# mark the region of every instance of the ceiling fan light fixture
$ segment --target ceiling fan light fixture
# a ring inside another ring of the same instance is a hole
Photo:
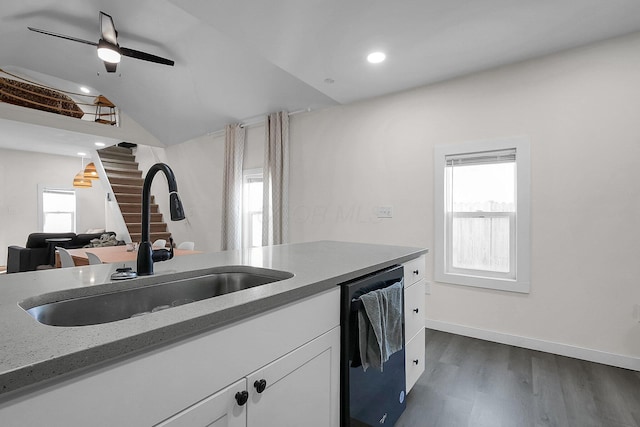
[[[100,39],[97,49],[98,57],[102,60],[109,63],[119,63],[121,59],[121,54],[119,50],[118,46],[112,44],[108,42],[103,39]]]

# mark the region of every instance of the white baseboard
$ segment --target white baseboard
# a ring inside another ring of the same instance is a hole
[[[447,332],[480,339],[524,348],[541,351],[574,358],[618,367],[636,371],[640,371],[640,358],[633,357],[573,346],[565,344],[537,339],[513,335],[470,327],[441,321],[427,319],[425,324],[426,328]]]

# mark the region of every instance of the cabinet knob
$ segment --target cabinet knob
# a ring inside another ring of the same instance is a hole
[[[418,359],[414,359],[413,362],[416,366],[417,365],[419,364],[419,360]]]
[[[235,394],[235,398],[239,406],[242,406],[247,403],[249,395],[247,391],[240,391],[242,392],[238,392]]]
[[[262,393],[266,388],[266,386],[267,384],[265,379],[259,379],[261,380],[257,380],[254,382],[254,386],[256,390],[258,393]]]
[[[413,308],[413,312],[417,314],[418,312],[419,314],[419,308],[415,308],[414,310]]]
[[[413,274],[418,275],[419,274],[419,270],[417,269],[413,271]]]

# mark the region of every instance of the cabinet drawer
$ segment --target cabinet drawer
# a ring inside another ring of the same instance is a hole
[[[408,393],[414,385],[425,369],[425,330],[423,326],[420,332],[411,338],[406,344],[405,350],[406,378],[406,392]]]
[[[404,289],[405,327],[405,336],[408,340],[421,330],[425,328],[425,281],[422,280]]]
[[[426,261],[426,257],[423,255],[418,258],[407,262],[403,264],[404,270],[404,276],[405,288],[416,282],[420,280],[425,278]]]

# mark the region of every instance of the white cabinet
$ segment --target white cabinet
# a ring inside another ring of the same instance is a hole
[[[404,274],[405,287],[408,287],[420,280],[425,278],[426,262],[426,256],[422,255],[422,256],[407,262],[403,264]]]
[[[250,396],[247,411],[247,427],[263,426],[268,427],[297,426],[314,427],[339,427],[339,394],[340,328],[335,329],[267,366],[255,372],[247,378],[250,391]]]
[[[406,343],[405,351],[406,367],[406,389],[408,393],[425,370],[425,331],[424,327]]]
[[[422,280],[416,283],[415,283],[410,286],[405,288],[405,334],[407,341],[413,337],[421,330],[425,328],[425,304],[424,281]]]
[[[417,380],[424,371],[425,351],[425,273],[426,257],[422,256],[403,264],[405,289],[404,293],[405,309],[405,358],[406,380],[406,391],[408,394]]]
[[[156,426],[157,427],[199,427],[203,426],[222,427],[270,427],[293,426],[318,427],[339,427],[339,347],[340,331],[337,327],[332,330],[249,375],[230,386],[197,403]]]
[[[246,405],[238,405],[235,396],[246,392],[246,379],[243,379],[230,386],[208,397],[167,420],[157,425],[157,427],[187,427],[196,426],[219,427],[246,427]]]
[[[85,426],[100,427],[154,426],[164,422],[169,426],[207,425],[237,427],[245,426],[246,420],[253,420],[251,412],[269,411],[261,403],[267,401],[265,406],[286,407],[291,417],[312,416],[331,421],[322,426],[338,427],[339,411],[339,307],[340,287],[259,314],[238,322],[206,332],[57,381],[50,382],[37,389],[13,399],[0,401],[0,424],[4,427],[43,425],[50,427]],[[306,418],[300,423],[287,424],[274,417],[273,423],[265,418],[248,426],[311,425]],[[254,374],[266,379],[268,389],[259,396],[247,378],[254,379]],[[249,401],[240,408],[234,396],[239,391],[247,391]]]

